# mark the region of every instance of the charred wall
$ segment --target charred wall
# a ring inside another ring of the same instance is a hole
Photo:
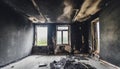
[[[0,3],[0,10],[1,8],[0,13],[0,66],[3,66],[10,63],[18,60],[30,54],[32,48],[33,36],[33,29],[32,25],[26,18],[22,16],[18,13],[14,11],[14,9],[1,2]]]
[[[106,3],[107,7],[104,8],[100,15],[100,44],[101,48],[100,49],[100,56],[102,59],[107,61],[118,66],[120,66],[120,1],[116,0],[112,0],[111,3],[107,4]]]
[[[89,37],[90,31],[89,33],[90,25],[89,27],[90,23],[87,21],[83,23],[75,22],[77,23],[53,23],[39,24],[35,24],[35,26],[38,25],[42,25],[40,26],[45,25],[48,27],[48,46],[34,46],[32,50],[32,54],[46,54],[50,53],[54,54],[55,53],[54,50],[55,50],[57,46],[56,43],[52,42],[55,41],[56,41],[56,26],[59,25],[69,25],[71,27],[70,30],[70,36],[69,34],[70,40],[70,45],[67,46],[71,46],[71,52],[74,53],[76,52],[74,51],[80,51],[77,53],[89,53]],[[62,54],[64,54],[63,52]]]
[[[71,46],[73,49],[76,48],[74,49],[80,51],[80,53],[89,53],[89,37],[90,31],[89,33],[90,25],[89,27],[90,23],[88,21],[81,23],[77,22],[72,24],[71,27]]]
[[[80,51],[80,50],[82,47],[82,35],[81,24],[79,23],[75,23],[71,25],[71,44],[72,50],[76,50]]]

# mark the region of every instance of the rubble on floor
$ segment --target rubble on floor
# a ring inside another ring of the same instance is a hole
[[[77,55],[72,56],[66,55],[32,55],[30,56],[29,56],[21,60],[14,63],[12,63],[4,67],[0,68],[1,69],[120,69],[120,68],[117,68],[113,66],[106,63],[101,62],[101,61],[96,58],[92,58],[84,55],[85,56],[79,55],[75,56]]]
[[[96,69],[96,68],[91,66],[91,65],[81,62],[75,60],[80,60],[80,57],[70,56],[71,57],[63,58],[59,61],[54,61],[51,63],[50,64],[50,69]]]

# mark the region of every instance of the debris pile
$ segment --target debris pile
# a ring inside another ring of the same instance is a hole
[[[54,61],[51,63],[50,64],[50,68],[53,69],[96,69],[96,68],[91,66],[91,65],[78,61],[74,61],[76,60],[74,56],[74,58],[72,57],[66,57],[68,58],[63,58],[59,61]]]

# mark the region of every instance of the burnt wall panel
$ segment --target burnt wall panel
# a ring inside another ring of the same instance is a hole
[[[76,50],[80,51],[80,50],[82,47],[82,37],[81,24],[79,23],[75,23],[71,25],[71,45],[73,50],[74,48],[74,52]]]
[[[120,1],[113,0],[108,6],[104,8],[100,15],[100,45],[101,43],[100,47],[101,45],[100,50],[100,55],[102,59],[107,61],[118,66],[120,66]]]
[[[32,23],[31,25],[27,19],[16,12],[10,7],[9,7],[3,3],[0,2],[0,9],[1,7],[0,16],[0,67],[10,63],[18,60],[30,54],[32,46],[33,38],[33,30]]]
[[[90,28],[90,24],[89,21],[85,21],[82,25],[81,29],[82,27],[82,39],[83,47],[82,52],[85,53],[89,53],[89,48],[90,50],[89,45],[89,37],[90,31],[89,33]]]
[[[88,43],[89,39],[89,33],[90,35],[89,31],[90,27],[90,24],[87,20],[86,22],[80,23],[77,22],[71,25],[71,42],[72,50],[74,48],[75,49],[74,52],[76,50],[81,52],[79,53],[89,53],[89,41]]]
[[[49,45],[48,43],[49,49],[49,53],[52,54],[54,53],[55,46],[56,44],[55,45],[56,35],[56,25],[54,24],[49,24],[48,27],[48,41]]]

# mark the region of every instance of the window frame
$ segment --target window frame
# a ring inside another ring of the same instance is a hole
[[[56,45],[69,45],[70,43],[70,26],[68,25],[57,25],[56,28]],[[68,43],[66,44],[64,44],[63,39],[63,32],[66,31],[68,32]],[[61,31],[61,44],[57,44],[57,31]],[[68,29],[66,30],[59,30],[58,27],[68,27]]]
[[[34,46],[43,47],[49,46],[48,45],[48,26],[46,25],[35,25],[34,28],[35,33],[34,34]],[[37,33],[37,26],[42,27],[47,27],[47,45],[38,45],[36,44],[37,36],[36,37]]]

